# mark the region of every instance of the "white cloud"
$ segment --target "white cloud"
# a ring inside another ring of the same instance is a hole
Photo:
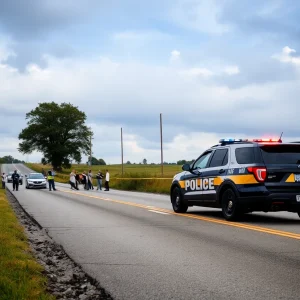
[[[228,75],[235,75],[240,73],[239,67],[237,66],[228,66],[224,68],[224,73],[226,73]]]
[[[173,50],[171,53],[170,60],[171,62],[175,62],[179,60],[181,55],[181,53],[177,50]]]
[[[293,56],[294,53],[296,53],[296,50],[291,48],[287,46],[285,46],[280,54],[276,54],[271,57],[278,60],[281,62],[285,63],[289,63],[293,64],[297,66],[300,66],[300,56]]]
[[[95,133],[94,152],[97,157],[102,157],[109,163],[116,163],[120,161],[120,126],[124,128],[125,159],[137,162],[145,157],[150,161],[159,162],[159,129],[158,118],[160,112],[164,114],[165,161],[174,161],[184,158],[193,158],[209,145],[216,143],[223,136],[222,132],[232,132],[232,137],[240,137],[250,132],[256,135],[268,132],[272,134],[283,131],[286,137],[294,135],[298,127],[298,112],[300,105],[297,96],[300,92],[300,80],[253,85],[232,89],[224,85],[218,85],[212,80],[217,76],[236,73],[240,70],[236,66],[213,68],[175,68],[171,66],[154,66],[146,64],[115,62],[108,58],[62,59],[45,56],[48,65],[44,69],[34,64],[28,66],[24,74],[17,71],[12,72],[7,68],[0,68],[0,109],[7,118],[12,114],[22,115],[14,128],[14,136],[18,135],[24,125],[25,114],[37,106],[39,102],[53,101],[58,102],[71,102],[86,113]],[[2,149],[1,156],[16,152],[17,142],[11,140],[4,143],[7,147]],[[199,76],[198,80],[184,80],[181,71],[187,71],[191,75]],[[208,75],[210,79],[209,85],[205,79]],[[7,133],[3,138],[8,138],[12,133]],[[177,49],[174,56],[181,56]]]
[[[142,42],[146,43],[147,42],[163,40],[170,39],[171,37],[170,35],[159,31],[151,30],[146,30],[134,31],[129,30],[125,31],[119,32],[113,34],[112,39],[116,42],[123,42],[127,43],[136,42]]]
[[[215,70],[211,70],[206,68],[202,68],[196,67],[183,69],[178,72],[180,74],[187,78],[211,78],[214,76],[223,76],[224,74],[228,76],[236,75],[240,73],[239,67],[237,66],[229,66],[222,68],[223,67],[215,68]]]
[[[205,78],[213,76],[214,74],[213,72],[205,68],[189,68],[191,69],[187,69],[180,71],[179,70],[179,74],[181,74],[188,77],[205,77]]]
[[[3,62],[7,61],[7,60],[10,56],[14,56],[15,54],[14,52],[7,49],[6,45],[4,45],[0,43],[0,63]]]
[[[222,34],[228,32],[230,29],[229,25],[220,23],[218,18],[222,10],[223,4],[224,1],[210,0],[176,0],[170,14],[170,19],[174,22],[183,27],[194,30],[211,34]]]

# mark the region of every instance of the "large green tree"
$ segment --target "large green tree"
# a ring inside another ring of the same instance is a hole
[[[85,123],[86,119],[85,113],[80,111],[78,108],[69,103],[58,104],[54,102],[50,103],[41,103],[33,110],[26,114],[27,126],[19,135],[20,142],[19,146],[19,150],[21,153],[28,154],[35,150],[43,153],[45,162],[50,163],[55,169],[59,169],[62,167],[70,167],[70,160],[81,161],[81,154],[88,155],[90,148],[90,139],[92,133]]]

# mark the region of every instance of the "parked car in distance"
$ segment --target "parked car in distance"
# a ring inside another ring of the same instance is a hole
[[[47,188],[46,180],[43,174],[41,173],[29,173],[27,177],[27,175],[25,175],[26,179],[26,189],[35,188],[43,188],[43,189]]]
[[[7,183],[13,182],[12,181],[12,175],[14,172],[12,171],[10,172],[9,172],[6,178],[7,178]],[[18,172],[18,173],[20,176],[19,180],[19,184],[22,185],[23,183],[23,176],[22,174]]]

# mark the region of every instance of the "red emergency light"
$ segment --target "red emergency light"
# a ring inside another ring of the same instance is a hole
[[[271,138],[269,139],[263,138],[265,139],[253,139],[253,142],[264,143],[282,143],[282,141],[279,137],[279,139],[275,139]]]

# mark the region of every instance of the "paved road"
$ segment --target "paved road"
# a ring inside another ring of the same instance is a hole
[[[186,215],[176,215],[172,213],[169,197],[149,194],[114,191],[104,192],[71,191],[69,185],[57,184],[58,191],[38,190],[25,190],[24,186],[14,194],[29,213],[44,227],[48,228],[50,235],[63,246],[69,255],[94,277],[117,299],[274,299],[300,299],[300,220],[298,215],[289,213],[258,214],[249,214],[242,223],[230,223],[223,220],[219,211],[214,209],[192,208]],[[4,165],[5,173],[14,166],[25,174],[30,170],[21,165]]]

